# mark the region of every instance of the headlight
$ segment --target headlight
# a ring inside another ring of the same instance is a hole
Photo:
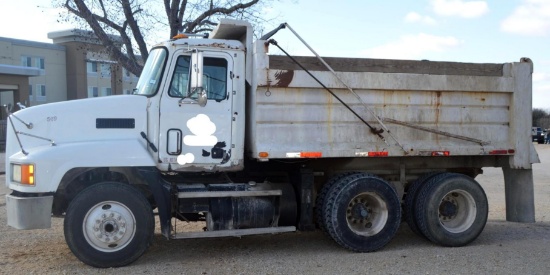
[[[34,165],[32,164],[11,164],[12,176],[12,181],[22,184],[30,185],[34,185],[35,183],[34,172]]]

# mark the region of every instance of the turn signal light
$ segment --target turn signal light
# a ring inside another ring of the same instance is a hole
[[[34,185],[35,183],[34,169],[34,165],[30,164],[12,164],[12,180],[19,183],[29,185]]]

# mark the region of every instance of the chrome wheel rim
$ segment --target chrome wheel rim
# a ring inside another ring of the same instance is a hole
[[[121,250],[129,244],[135,235],[136,227],[135,218],[130,209],[123,204],[113,201],[107,201],[96,204],[88,211],[83,222],[83,230],[85,238],[92,247],[100,251],[107,252],[115,252]]]

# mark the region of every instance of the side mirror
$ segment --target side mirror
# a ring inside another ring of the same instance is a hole
[[[192,91],[196,89],[197,88],[202,88],[203,86],[203,76],[202,78],[203,72],[202,73],[203,67],[203,53],[201,52],[196,51],[192,53],[191,60],[191,89]]]
[[[194,51],[191,56],[191,66],[190,89],[190,94],[196,94],[198,95],[197,99],[197,103],[202,107],[206,106],[207,100],[207,96],[206,92],[203,87],[203,53],[198,51]]]
[[[199,106],[204,107],[206,104],[208,100],[206,91],[201,87],[202,88],[196,88],[201,90],[199,92],[198,90],[198,95],[197,102]]]

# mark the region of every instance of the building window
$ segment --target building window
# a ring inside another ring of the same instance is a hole
[[[35,67],[41,69],[45,69],[45,62],[44,58],[37,58],[39,57],[35,58]]]
[[[112,95],[112,91],[110,87],[106,87],[108,88],[102,88],[102,91],[101,96],[108,96]]]
[[[33,101],[33,86],[31,85],[29,85],[29,101]]]
[[[36,101],[46,101],[46,86],[42,84],[37,84],[36,87]]]
[[[21,56],[21,66],[28,67],[32,67],[32,58],[28,56]]]
[[[87,64],[87,72],[90,74],[94,74],[98,72],[97,63],[98,62],[92,62],[88,61]]]
[[[100,67],[101,67],[101,77],[110,77],[111,75],[111,65],[109,64],[102,63]]]
[[[90,98],[94,97],[98,97],[99,96],[98,91],[98,87],[89,86],[88,89],[88,97]]]

